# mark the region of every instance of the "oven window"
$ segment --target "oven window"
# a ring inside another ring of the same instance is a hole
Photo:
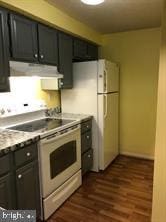
[[[71,141],[69,142],[64,144],[58,148],[50,154],[50,171],[51,179],[52,179],[69,167],[74,163],[76,162],[77,155],[76,152],[76,141]]]

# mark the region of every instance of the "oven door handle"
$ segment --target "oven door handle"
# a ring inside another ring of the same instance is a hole
[[[51,138],[50,139],[51,135],[43,139],[41,139],[41,145],[44,144],[50,143],[56,141],[56,140],[68,135],[72,134],[80,129],[80,126],[78,126],[78,127],[67,132],[63,134],[57,135],[59,136],[54,136]]]

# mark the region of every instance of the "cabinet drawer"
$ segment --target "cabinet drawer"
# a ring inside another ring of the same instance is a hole
[[[10,170],[10,155],[8,154],[9,155],[5,155],[1,157],[0,158],[0,175],[8,173]]]
[[[37,157],[37,144],[32,144],[28,146],[26,146],[26,147],[19,150],[14,153],[14,156],[16,167],[20,166],[32,160]]]
[[[93,150],[91,149],[82,155],[82,175],[86,173],[87,171],[91,170],[91,169],[93,165]]]
[[[81,133],[83,133],[91,129],[92,127],[92,120],[88,120],[88,121],[82,123],[81,126]]]
[[[88,131],[81,135],[81,153],[83,153],[89,149],[90,149],[92,145],[92,141],[91,130]]]

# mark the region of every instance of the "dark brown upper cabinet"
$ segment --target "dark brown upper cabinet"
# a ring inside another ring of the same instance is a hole
[[[87,59],[92,60],[97,60],[98,58],[98,46],[97,46],[93,44],[87,43]]]
[[[73,44],[73,60],[76,61],[84,61],[97,60],[98,58],[98,46],[94,44],[92,44],[83,40],[75,38],[74,37]]]
[[[14,14],[10,14],[10,18],[11,46],[11,55],[13,59],[23,61],[28,61],[37,62],[38,60],[38,53],[37,34],[37,23],[33,21],[20,16]]]
[[[73,56],[75,60],[82,60],[86,58],[87,52],[87,46],[85,41],[78,39],[74,39],[73,46]]]
[[[58,53],[57,36],[57,32],[56,30],[43,25],[38,24],[38,29],[39,47],[39,59],[40,63],[44,63],[48,64],[57,65],[58,61]]]
[[[11,56],[13,60],[24,61],[47,64],[53,65],[57,65],[58,57],[57,36],[57,32],[56,30],[43,25],[41,25],[36,22],[21,16],[13,14],[10,14],[10,29],[11,37],[10,35],[11,41]]]
[[[9,88],[9,82],[8,78],[9,74],[9,50],[8,33],[7,16],[7,12],[5,10],[1,9],[0,10],[0,92],[6,92],[10,91]]]
[[[58,70],[62,75],[63,73],[64,77],[61,82],[62,83],[61,88],[64,89],[68,89],[73,87],[73,67],[72,63],[73,47],[73,43],[72,36],[70,36],[64,33],[60,33],[59,31],[58,35],[59,55],[59,61]]]

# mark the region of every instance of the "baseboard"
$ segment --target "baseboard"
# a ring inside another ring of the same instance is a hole
[[[154,160],[154,157],[149,155],[140,154],[129,152],[125,152],[121,151],[120,154],[123,155],[134,157],[146,159],[150,160]]]

